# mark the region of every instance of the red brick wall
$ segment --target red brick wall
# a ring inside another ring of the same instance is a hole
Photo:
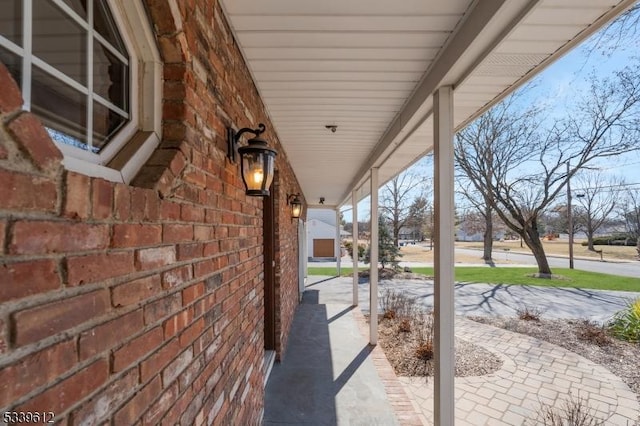
[[[225,127],[257,126],[260,121],[272,127],[220,9],[208,2],[178,1],[180,17],[177,21],[166,1],[146,0],[164,62],[163,133],[161,145],[130,187],[62,170],[61,156],[36,118],[21,110],[21,96],[5,67],[0,64],[0,341],[0,410],[47,410],[70,424],[112,422],[116,424],[190,424],[194,423],[257,424],[263,404],[263,312],[262,200],[245,196],[237,166],[226,161]],[[286,194],[301,191],[273,130],[264,135],[279,152],[277,163],[280,178],[277,189],[277,252],[280,353],[284,346],[297,300],[297,227],[289,217]]]
[[[278,195],[275,200],[278,211],[275,232],[276,256],[276,286],[275,290],[276,302],[279,311],[276,317],[276,334],[278,338],[276,342],[276,351],[277,359],[281,361],[284,359],[286,344],[294,313],[299,301],[298,268],[298,222],[291,218],[291,207],[287,204],[287,199]],[[290,189],[284,192],[281,188],[292,188],[296,184],[292,180],[293,175],[285,175],[279,174],[274,186],[278,189],[277,194],[295,193]]]

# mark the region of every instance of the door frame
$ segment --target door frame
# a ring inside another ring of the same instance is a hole
[[[263,198],[263,240],[264,278],[264,342],[265,350],[276,351],[276,310],[275,287],[276,282],[275,275],[275,198],[272,192],[270,195]]]

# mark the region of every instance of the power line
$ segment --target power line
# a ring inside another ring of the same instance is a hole
[[[636,161],[638,162],[634,162],[623,164],[618,164],[607,167],[598,167],[598,169],[603,171],[605,170],[609,170],[623,168],[629,166],[635,165],[639,165],[640,163],[640,161]]]
[[[635,182],[637,183],[624,183],[612,185],[605,185],[597,187],[582,187],[574,188],[574,192],[578,191],[579,190],[595,190],[606,189],[621,188],[617,191],[628,189],[630,187],[640,186],[640,182]],[[613,191],[608,191],[611,192],[615,192]]]

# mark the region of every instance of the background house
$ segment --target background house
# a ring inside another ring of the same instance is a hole
[[[336,244],[337,232],[336,226],[337,222],[336,211],[327,209],[308,209],[306,225],[307,233],[307,247],[309,260],[336,260],[336,253],[338,249]],[[350,235],[350,233],[342,230],[340,225],[340,239]]]

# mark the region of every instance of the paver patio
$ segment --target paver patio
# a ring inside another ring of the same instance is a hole
[[[456,322],[456,336],[491,351],[503,360],[503,367],[495,373],[481,376],[456,378],[456,419],[459,425],[523,425],[527,419],[534,419],[542,404],[561,407],[570,394],[574,399],[583,398],[596,416],[605,421],[606,425],[634,426],[640,418],[640,405],[635,395],[625,383],[606,369],[579,355],[552,344],[525,335],[459,318]],[[433,424],[433,388],[431,379],[427,384],[424,378],[399,377],[401,382],[410,396],[424,424]]]

